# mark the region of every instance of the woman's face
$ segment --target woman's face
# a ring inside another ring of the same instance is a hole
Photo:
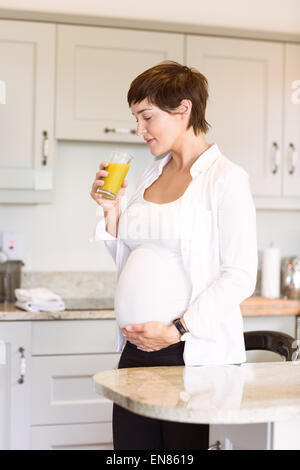
[[[147,98],[139,103],[136,103],[131,106],[131,112],[136,117],[137,125],[137,129],[136,134],[144,139],[149,147],[153,156],[158,156],[176,147],[176,144],[180,142],[182,136],[186,130],[186,122],[180,114],[170,114],[162,110],[158,107],[149,102]]]

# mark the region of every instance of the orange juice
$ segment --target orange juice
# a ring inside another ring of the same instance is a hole
[[[97,192],[102,194],[106,198],[111,199],[115,199],[117,194],[119,191],[125,178],[130,166],[129,164],[117,163],[109,163],[105,169],[109,175],[103,178],[104,184],[98,188]]]

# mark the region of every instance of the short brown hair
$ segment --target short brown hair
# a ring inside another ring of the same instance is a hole
[[[134,79],[131,84],[127,96],[128,105],[138,103],[147,98],[150,102],[164,111],[170,112],[178,107],[183,99],[189,99],[192,103],[191,113],[187,129],[192,126],[196,135],[200,132],[207,133],[209,129],[210,125],[205,119],[205,112],[208,95],[208,83],[206,77],[200,73],[197,69],[187,67],[176,62],[167,60],[161,63],[148,69]]]

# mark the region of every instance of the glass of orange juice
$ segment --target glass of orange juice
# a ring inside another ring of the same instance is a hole
[[[98,187],[96,192],[102,194],[104,198],[111,199],[115,199],[120,189],[129,169],[132,162],[133,158],[129,153],[120,151],[113,151],[107,161],[109,162],[108,166],[104,169],[109,173],[106,177],[102,178],[104,182],[104,185]]]

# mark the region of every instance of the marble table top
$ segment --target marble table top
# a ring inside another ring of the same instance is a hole
[[[219,424],[231,424],[269,422],[287,420],[300,420],[300,361],[286,362],[248,363],[240,365],[230,365],[187,367],[182,366],[133,368],[104,371],[97,374],[93,377],[96,392],[110,399],[121,406],[133,412],[145,416],[179,422]]]

